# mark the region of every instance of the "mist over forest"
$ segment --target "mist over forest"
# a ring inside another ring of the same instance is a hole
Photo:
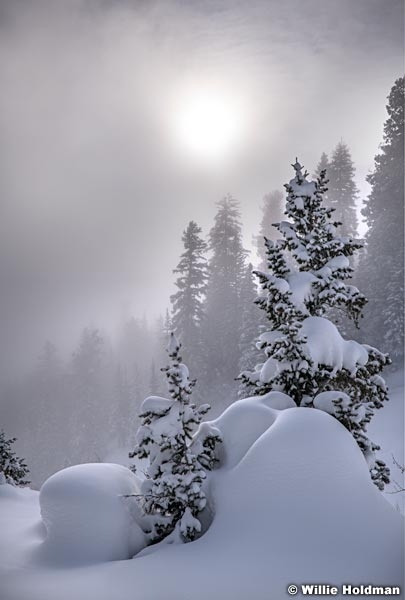
[[[352,261],[353,282],[370,299],[359,329],[337,311],[332,316],[345,336],[389,351],[396,367],[402,360],[401,284],[403,235],[403,206],[399,181],[381,197],[378,157],[391,142],[395,160],[401,162],[401,148],[387,133],[387,105],[396,105],[403,81],[401,2],[371,0],[324,2],[318,0],[278,2],[228,3],[208,2],[39,2],[0,3],[0,125],[2,132],[0,254],[1,310],[0,425],[17,439],[18,452],[29,458],[33,486],[38,488],[51,473],[75,463],[114,460],[126,462],[139,421],[139,406],[147,395],[165,395],[166,345],[172,329],[179,336],[192,377],[196,377],[195,400],[212,404],[212,417],[249,392],[236,377],[262,360],[253,342],[265,330],[265,320],[254,300],[259,292],[258,279],[251,271],[265,269],[264,236],[274,241],[281,236],[273,224],[285,220],[286,189],[296,157],[314,178],[325,168],[329,183],[324,202],[336,209],[335,218],[342,222],[341,234],[367,243]],[[187,248],[196,261],[194,316],[190,322],[182,296]],[[206,124],[197,110],[207,93],[211,111]]]

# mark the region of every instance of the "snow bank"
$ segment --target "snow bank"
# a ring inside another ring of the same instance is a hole
[[[290,408],[294,408],[297,406],[293,399],[285,393],[278,391],[272,391],[261,396],[255,397],[256,401],[270,408],[280,410],[284,410]]]
[[[399,515],[392,510],[370,480],[367,464],[355,441],[342,425],[324,412],[303,408],[280,411],[274,422],[256,441],[233,470],[216,474],[216,517],[212,526],[202,541],[216,549],[217,557],[228,553],[227,575],[223,574],[223,587],[227,577],[232,580],[236,598],[284,598],[287,584],[293,582],[324,581],[335,583],[366,581],[390,585],[400,585],[403,577],[403,523]],[[254,555],[254,560],[246,564],[249,556]],[[238,566],[231,576],[233,563]],[[238,552],[245,557],[238,560]]]
[[[39,499],[42,519],[47,531],[47,536],[39,552],[41,558],[64,563],[82,563],[117,560],[129,558],[146,545],[144,534],[139,526],[130,515],[128,500],[122,496],[139,493],[139,480],[130,470],[120,465],[96,463],[78,465],[63,470],[50,477],[42,486]]]
[[[230,468],[239,462],[255,441],[260,435],[270,427],[277,417],[277,412],[262,402],[260,397],[249,397],[233,403],[216,420],[209,422],[209,425],[218,429],[222,438],[222,442],[218,447],[216,451],[221,465]],[[199,431],[207,424],[203,423]],[[197,431],[196,437],[197,439],[199,434]]]
[[[224,465],[210,474],[210,488],[215,506],[215,517],[208,531],[196,541],[183,545],[155,545],[132,560],[68,569],[28,568],[0,571],[0,597],[9,600],[148,600],[206,600],[207,595],[215,600],[281,600],[288,597],[286,590],[288,583],[326,582],[334,585],[368,583],[375,585],[401,585],[403,574],[403,519],[388,504],[372,482],[362,454],[353,438],[337,420],[324,412],[310,408],[293,408],[280,411],[265,405],[270,400],[263,397],[242,400],[231,406],[215,422],[224,439]],[[107,476],[95,477],[94,465],[89,467],[89,474],[96,479],[97,499],[95,503],[93,492],[71,492],[84,477],[73,477],[68,486],[69,470],[56,475],[63,480],[52,490],[52,478],[47,482],[51,511],[61,503],[67,508],[59,516],[71,515],[66,504],[80,499],[94,515],[89,532],[93,541],[98,534],[96,527],[104,528],[103,515],[109,511],[98,512],[98,503],[104,504],[104,493],[110,499],[115,493],[136,484],[127,475],[110,469]],[[15,535],[8,530],[6,543],[13,547],[20,532],[18,525],[20,514],[17,502],[12,510],[3,511],[0,497],[0,530],[6,520],[13,522]],[[79,531],[73,519],[76,534],[86,544],[85,533]],[[70,527],[68,520],[62,530]]]
[[[387,382],[389,390],[389,401],[382,410],[377,410],[368,427],[368,432],[370,436],[375,442],[381,446],[381,451],[376,452],[376,457],[384,460],[391,470],[391,483],[386,487],[384,495],[387,500],[398,510],[404,515],[405,513],[405,493],[398,493],[398,489],[405,489],[405,476],[394,462],[394,458],[399,463],[404,464],[404,427],[405,417],[404,394],[404,383],[405,379],[403,369],[396,372],[387,374]]]
[[[7,570],[13,568],[25,568],[31,552],[31,548],[43,540],[45,533],[40,518],[38,499],[38,492],[34,491],[27,487],[21,488],[8,484],[0,485],[0,560],[1,568]],[[2,577],[0,571],[0,599],[8,600],[7,594],[2,594],[1,582]]]

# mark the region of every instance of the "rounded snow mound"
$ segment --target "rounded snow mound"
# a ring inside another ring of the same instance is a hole
[[[237,600],[253,596],[247,582],[257,581],[257,590],[253,594],[254,599],[284,598],[287,585],[292,582],[331,581],[339,585],[345,582],[365,581],[388,585],[400,584],[403,567],[402,519],[389,505],[371,481],[366,461],[351,434],[334,418],[322,411],[311,408],[293,408],[281,411],[268,408],[273,422],[256,438],[231,469],[220,469],[212,474],[216,513],[212,526],[200,541],[217,556],[228,556],[229,568],[223,575],[223,583],[232,579]],[[256,557],[254,561],[241,560],[244,554]],[[242,420],[249,429],[252,424],[240,414]],[[256,420],[255,433],[260,430]],[[255,405],[256,417],[260,416]]]
[[[278,411],[296,407],[295,403],[291,397],[281,392],[273,391],[261,396],[254,396],[239,400],[230,405],[218,418],[208,424],[218,429],[223,442],[216,448],[220,465],[228,468],[233,466],[239,462],[253,444],[277,419]],[[203,423],[196,435],[197,439],[200,432],[204,431],[206,423]]]
[[[41,516],[47,532],[46,538],[41,547],[40,552],[42,558],[63,563],[85,563],[128,559],[146,545],[144,533],[131,515],[127,495],[139,494],[139,479],[128,469],[120,465],[97,463],[73,466],[58,472],[50,477],[43,485],[40,491],[40,504]]]

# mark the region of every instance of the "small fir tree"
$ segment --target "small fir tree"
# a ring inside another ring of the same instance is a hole
[[[159,541],[170,535],[173,540],[186,542],[191,541],[202,530],[198,515],[206,505],[206,498],[203,488],[203,482],[206,477],[206,469],[211,469],[215,463],[214,447],[220,440],[219,432],[207,423],[196,440],[193,435],[210,407],[206,404],[199,407],[189,401],[195,381],[189,379],[189,372],[180,355],[181,346],[172,332],[168,348],[170,363],[163,370],[166,375],[170,399],[153,396],[146,398],[142,405],[141,419],[142,423],[136,435],[137,446],[129,458],[147,459],[149,464],[146,470],[146,478],[142,484],[143,506],[144,512],[152,517],[151,542]]]
[[[19,458],[12,450],[12,445],[16,442],[16,438],[6,439],[4,431],[0,431],[0,484],[4,484],[7,483],[16,486],[22,487],[27,485],[30,483],[26,478],[29,473],[29,471],[24,459]]]
[[[343,340],[334,324],[325,317],[332,308],[341,307],[356,323],[367,300],[355,287],[344,282],[352,275],[349,259],[360,245],[349,237],[337,237],[338,222],[331,220],[333,209],[323,207],[323,195],[326,190],[326,176],[323,170],[317,181],[307,181],[307,174],[298,162],[293,165],[295,176],[286,187],[288,193],[286,213],[290,220],[282,222],[277,226],[284,239],[275,243],[269,240],[265,241],[268,267],[266,272],[255,272],[262,286],[262,293],[256,301],[260,308],[265,312],[271,329],[260,336],[258,345],[265,353],[266,361],[256,366],[255,371],[242,373],[240,377],[245,384],[251,384],[255,393],[261,395],[273,390],[279,390],[291,396],[298,406],[314,406],[331,412],[353,435],[369,462],[372,479],[381,490],[389,480],[389,471],[383,462],[375,459],[374,451],[380,448],[367,438],[367,427],[375,409],[381,408],[387,399],[387,388],[379,374],[389,358],[374,348],[351,341]],[[292,255],[293,261],[286,261],[287,254]]]

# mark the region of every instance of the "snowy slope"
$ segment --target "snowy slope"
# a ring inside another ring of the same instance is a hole
[[[236,402],[216,422],[224,438],[224,465],[210,476],[210,492],[215,511],[215,518],[205,536],[187,545],[158,545],[147,549],[133,559],[72,567],[58,567],[40,557],[43,535],[38,518],[37,494],[29,491],[12,491],[0,489],[0,531],[4,532],[1,549],[11,548],[10,557],[3,561],[0,576],[0,599],[6,600],[166,600],[263,600],[287,598],[286,588],[289,583],[312,582],[401,584],[403,569],[403,520],[372,484],[361,452],[348,432],[332,417],[321,411],[303,408],[274,410],[259,398]],[[235,428],[242,425],[245,433],[243,443],[235,445]]]
[[[404,447],[404,371],[402,370],[391,374],[386,378],[389,389],[389,401],[383,409],[376,411],[375,415],[368,428],[370,438],[381,446],[381,451],[377,454],[382,457],[391,470],[391,476],[392,482],[387,488],[384,495],[389,502],[398,510],[405,515],[405,493],[396,493],[397,487],[394,482],[395,481],[404,489],[405,485],[404,474],[403,476],[393,462],[393,456],[401,465],[405,463]]]

